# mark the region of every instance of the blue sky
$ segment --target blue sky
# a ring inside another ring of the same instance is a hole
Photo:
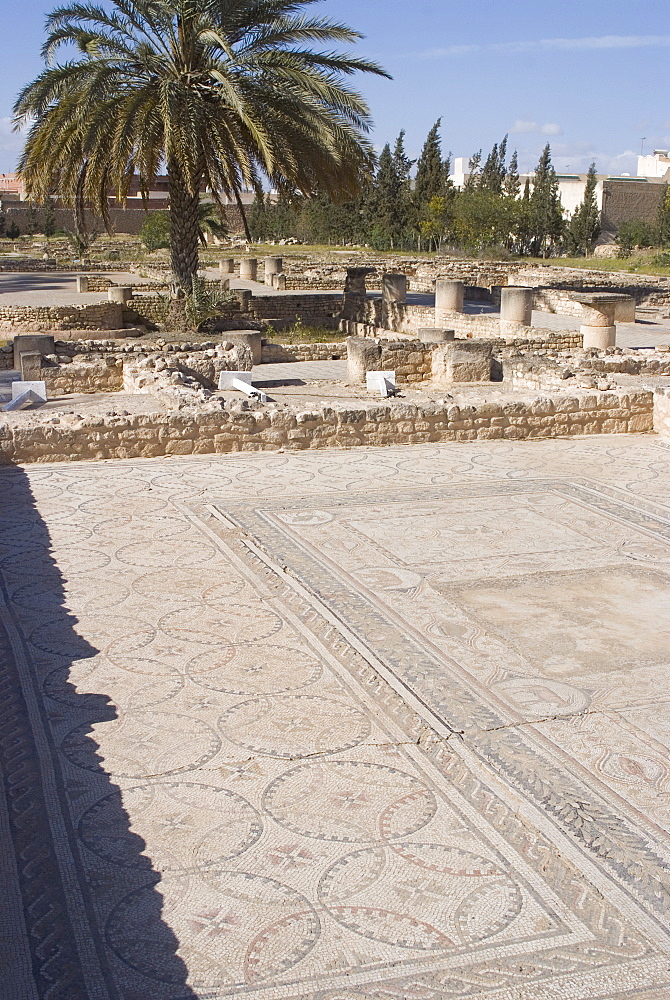
[[[389,0],[377,3],[348,0],[325,0],[320,9],[334,18],[345,20],[366,35],[358,50],[380,61],[393,75],[393,81],[360,78],[359,84],[370,104],[375,121],[374,141],[380,148],[404,127],[409,151],[416,156],[431,125],[442,116],[444,149],[458,156],[468,156],[481,147],[486,151],[508,131],[511,149],[518,148],[521,169],[532,169],[545,142],[550,141],[557,169],[583,172],[594,158],[600,173],[634,172],[642,138],[647,152],[655,147],[670,148],[670,6],[666,0]],[[13,170],[21,138],[11,134],[11,109],[16,91],[41,69],[40,50],[45,14],[58,4],[42,0],[4,1],[3,6],[3,70],[0,82],[0,172]]]

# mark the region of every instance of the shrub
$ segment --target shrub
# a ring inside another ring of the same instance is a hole
[[[140,239],[145,248],[149,251],[166,248],[170,248],[170,219],[169,212],[165,211],[155,211],[148,213],[141,227],[139,234]]]

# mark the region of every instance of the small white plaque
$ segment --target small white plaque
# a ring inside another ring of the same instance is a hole
[[[247,383],[250,387],[252,384],[252,373],[247,371],[221,371],[219,377],[218,390],[232,389],[237,387],[232,384],[236,380]]]
[[[15,399],[29,389],[38,396],[43,402],[47,402],[47,393],[45,381],[19,381],[12,382],[12,399]]]
[[[366,388],[368,392],[379,392],[382,398],[387,398],[390,394],[394,394],[396,389],[396,375],[395,371],[371,371],[366,373]]]

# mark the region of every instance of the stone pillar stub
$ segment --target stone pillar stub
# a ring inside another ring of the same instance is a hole
[[[396,273],[388,272],[383,274],[382,279],[382,298],[385,303],[405,303],[407,296],[407,276],[402,273]]]
[[[89,279],[88,275],[77,275],[76,279],[77,287],[77,292],[81,294],[88,293],[89,289]]]
[[[375,340],[366,338],[351,337],[347,339],[347,381],[352,384],[365,383],[367,372],[377,370],[381,354],[381,347]]]
[[[257,275],[258,263],[256,258],[246,257],[242,257],[240,263],[240,278],[244,280],[257,281]]]
[[[347,268],[342,306],[341,317],[344,320],[361,321],[363,317],[367,293],[366,280],[368,275],[375,273],[375,269],[368,267],[353,267]]]
[[[265,257],[265,284],[273,287],[273,275],[280,274],[283,270],[283,258],[276,256]]]
[[[132,296],[133,291],[132,286],[109,286],[107,293],[108,301],[122,304],[126,304]]]
[[[592,348],[605,349],[616,345],[616,327],[615,322],[618,309],[622,307],[630,309],[630,302],[635,300],[631,296],[614,293],[596,292],[598,293],[578,293],[571,296],[572,300],[580,303],[582,310],[582,324],[580,328],[584,348]]]
[[[44,357],[55,354],[55,341],[53,335],[39,334],[19,334],[14,337],[13,344],[13,365],[16,370],[21,370],[21,354],[36,352]]]
[[[520,286],[506,286],[501,289],[501,304],[500,317],[501,323],[511,323],[530,326],[532,321],[532,314],[534,289]]]
[[[465,287],[462,281],[447,279],[437,279],[435,285],[435,306],[436,314],[442,312],[463,313]]]
[[[219,270],[221,274],[231,275],[235,273],[235,263],[233,258],[225,258],[219,261]]]
[[[582,345],[584,349],[593,348],[604,350],[607,348],[616,346],[616,325],[606,326],[598,326],[582,325],[579,329],[583,339]]]
[[[251,290],[237,288],[232,291],[234,297],[240,305],[240,311],[247,314],[250,310],[253,294]]]

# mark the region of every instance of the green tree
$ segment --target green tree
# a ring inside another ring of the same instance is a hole
[[[670,185],[666,184],[664,190],[660,203],[657,222],[657,228],[659,245],[665,247],[670,245]]]
[[[13,219],[6,228],[5,233],[6,237],[13,241],[17,239],[21,235],[21,231],[18,226]]]
[[[504,185],[504,192],[506,196],[517,199],[520,193],[521,187],[518,166],[518,155],[516,150],[514,150],[506,173]]]
[[[379,243],[380,235],[383,242],[388,244],[389,249],[395,248],[403,228],[403,215],[401,201],[402,182],[397,172],[395,159],[388,144],[386,144],[380,155],[373,187],[369,202],[370,221],[376,233],[376,242]]]
[[[29,197],[42,201],[54,188],[75,208],[81,188],[88,204],[106,220],[108,191],[113,188],[119,201],[125,200],[132,177],[138,173],[142,192],[147,193],[160,166],[166,164],[169,184],[172,265],[176,286],[188,294],[198,267],[199,197],[202,184],[241,203],[240,192],[264,175],[273,185],[310,195],[321,192],[343,199],[356,195],[374,159],[367,134],[372,124],[364,98],[344,83],[344,76],[359,72],[387,75],[376,63],[347,54],[311,49],[310,43],[352,43],[361,37],[348,26],[323,18],[310,18],[303,10],[316,0],[114,0],[105,7],[75,1],[54,11],[47,19],[46,70],[21,92],[15,106],[15,127],[32,122],[19,167]],[[53,62],[62,47],[80,54],[61,63]]]
[[[46,197],[42,223],[42,230],[46,238],[49,238],[55,235],[57,227],[53,200],[51,196],[47,195]]]
[[[658,233],[656,227],[644,220],[636,219],[622,222],[619,226],[616,239],[619,249],[619,256],[623,258],[629,257],[635,248],[645,248],[653,246],[658,242]]]
[[[588,256],[589,251],[600,232],[600,214],[597,203],[596,196],[597,178],[595,161],[589,168],[583,199],[574,212],[567,227],[566,236],[567,251],[572,254]]]
[[[502,195],[506,174],[506,160],[508,137],[506,134],[500,145],[494,144],[493,148],[486,161],[482,170],[479,182],[480,187],[490,191],[495,194]]]
[[[530,250],[532,255],[545,257],[560,241],[564,231],[564,217],[558,189],[558,180],[551,161],[550,145],[546,144],[535,172],[533,189],[530,198],[531,217]]]
[[[33,202],[29,202],[28,207],[26,223],[26,234],[33,235],[38,232],[38,216],[36,207]]]
[[[481,166],[482,152],[481,149],[471,157],[469,161],[469,169],[468,176],[465,182],[464,191],[470,192],[478,188],[480,182],[482,169]]]
[[[160,249],[166,249],[170,247],[170,216],[169,212],[160,210],[147,213],[139,232],[139,236],[140,240],[146,249],[151,252]]]
[[[448,165],[443,161],[440,136],[441,120],[439,118],[428,134],[420,156],[417,162],[417,168],[414,189],[414,200],[421,211],[433,197],[445,197],[449,187],[449,172]]]

